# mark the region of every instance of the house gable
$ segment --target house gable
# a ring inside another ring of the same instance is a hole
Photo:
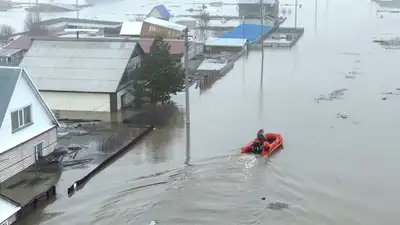
[[[0,128],[2,124],[7,111],[7,109],[13,93],[19,77],[21,70],[17,68],[11,69],[13,68],[10,68],[0,67]]]
[[[23,69],[19,69],[20,72],[16,84],[5,113],[0,129],[0,154],[20,144],[25,142],[42,133],[54,127],[59,125],[56,119],[43,100],[40,94],[31,81]],[[32,123],[28,123],[25,127],[23,127],[18,130],[13,132],[12,125],[11,113],[17,110],[20,110],[30,105],[31,119]],[[52,144],[50,143],[46,143],[45,145]]]
[[[128,69],[130,61],[127,63],[127,67],[122,75],[117,88],[116,92],[120,91],[122,89],[126,88],[127,85],[131,84],[132,80],[133,82],[134,77],[130,76],[129,75]],[[136,58],[134,57],[139,57],[142,59],[144,52],[142,48],[138,42],[135,46],[134,50],[132,52],[132,56],[131,54],[130,60]]]
[[[168,10],[165,6],[166,5],[161,4],[154,7],[153,8],[150,12],[147,17],[153,17],[165,20],[169,20],[171,16],[171,15]]]
[[[155,6],[148,15],[148,17],[153,17],[162,19],[160,18],[162,18],[160,13],[156,8]]]

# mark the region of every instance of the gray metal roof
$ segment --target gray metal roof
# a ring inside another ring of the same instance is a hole
[[[66,22],[67,23],[88,23],[104,25],[116,25],[114,26],[122,25],[122,22],[110,21],[99,20],[83,19],[71,18],[62,17],[58,18],[45,20],[40,22],[41,25],[50,25],[58,23]]]
[[[83,41],[71,40],[35,40],[22,61],[19,66],[25,69],[36,86],[39,90],[56,91],[85,92],[96,92],[111,93],[116,92],[117,89],[130,57],[136,45],[136,42],[114,41],[93,41],[87,40]]]
[[[18,80],[21,70],[20,68],[4,67],[0,67],[0,128],[1,126],[3,121],[10,101]]]

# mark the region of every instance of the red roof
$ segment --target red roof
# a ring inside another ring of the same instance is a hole
[[[185,50],[185,44],[184,40],[170,39],[164,39],[165,42],[168,42],[171,47],[170,52],[172,54],[183,54]],[[143,38],[139,40],[139,43],[145,53],[148,53],[152,44],[154,39],[148,38]]]

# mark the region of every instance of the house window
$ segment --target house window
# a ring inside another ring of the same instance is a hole
[[[43,157],[44,141],[41,142],[34,146],[34,150],[36,158],[37,161],[38,159]]]
[[[14,132],[23,127],[28,125],[32,123],[32,117],[31,110],[31,106],[28,106],[21,109],[15,111],[11,113],[12,131]]]

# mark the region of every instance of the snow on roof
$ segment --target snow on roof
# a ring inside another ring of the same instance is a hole
[[[4,221],[16,213],[21,209],[21,207],[4,198],[0,196],[0,222],[2,222]]]
[[[120,33],[120,35],[135,36],[139,36],[141,32],[143,22],[141,22],[125,21],[127,22],[123,22]]]
[[[186,26],[171,22],[160,19],[153,17],[149,17],[145,19],[144,22],[155,25],[168,28],[168,29],[180,31],[182,32],[183,31],[187,28]]]

